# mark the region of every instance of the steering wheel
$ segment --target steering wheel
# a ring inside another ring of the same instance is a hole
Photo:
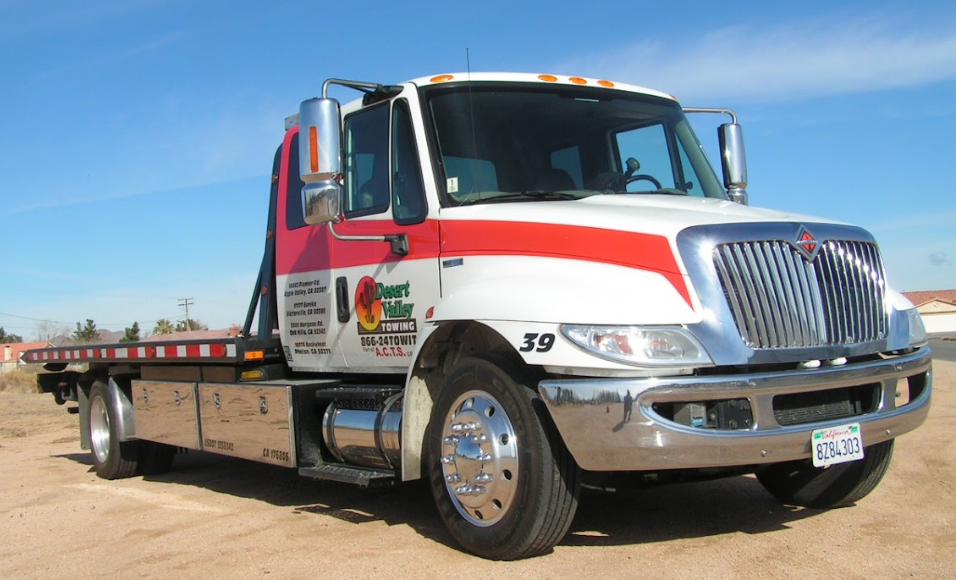
[[[626,185],[636,181],[643,180],[651,182],[654,185],[656,189],[662,189],[662,185],[657,179],[650,175],[646,174],[637,174],[626,178]]]
[[[636,181],[643,180],[651,182],[655,187],[658,190],[662,189],[662,185],[657,179],[650,175],[646,174],[635,174],[636,171],[640,169],[641,165],[639,161],[633,157],[629,157],[625,162],[626,170],[623,175],[626,187],[626,185]]]

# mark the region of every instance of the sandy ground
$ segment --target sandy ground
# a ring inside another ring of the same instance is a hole
[[[846,579],[952,578],[956,552],[956,363],[936,362],[934,404],[926,425],[898,440],[893,465],[880,487],[857,505],[829,512],[782,507],[751,477],[658,488],[622,497],[585,495],[570,533],[549,555],[520,562],[494,563],[458,552],[438,518],[425,485],[403,485],[387,490],[366,490],[300,478],[291,470],[199,453],[177,457],[173,472],[159,476],[110,482],[96,478],[87,453],[79,449],[78,419],[56,406],[50,396],[0,393],[0,578],[142,578],[372,578],[574,578],[835,578]]]

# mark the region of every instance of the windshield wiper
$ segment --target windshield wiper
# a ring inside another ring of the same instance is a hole
[[[512,192],[505,195],[495,197],[494,200],[511,199],[526,197],[539,200],[578,200],[579,196],[568,192],[545,190],[530,190],[524,191]]]
[[[469,199],[459,200],[457,206],[491,203],[495,203],[503,201],[511,201],[529,198],[542,201],[565,200],[575,200],[580,199],[580,196],[568,192],[544,190],[527,190],[529,191],[507,192],[498,192],[490,194],[486,196],[480,196]]]
[[[642,191],[616,191],[606,190],[599,192],[603,194],[620,195],[664,195],[685,196],[689,195],[688,192],[673,188],[663,188],[659,189]]]

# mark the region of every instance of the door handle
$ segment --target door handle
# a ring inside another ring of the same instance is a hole
[[[348,287],[347,278],[343,276],[336,279],[336,300],[337,318],[340,323],[347,323],[350,319],[350,307],[348,293]]]

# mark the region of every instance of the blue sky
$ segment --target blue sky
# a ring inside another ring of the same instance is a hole
[[[806,1],[798,3],[648,2],[333,2],[154,0],[0,0],[0,225],[5,243],[0,269],[0,325],[31,340],[43,319],[72,329],[77,321],[93,318],[101,329],[120,330],[136,321],[149,330],[157,318],[183,319],[178,300],[192,297],[191,315],[216,328],[243,322],[262,253],[271,159],[283,133],[283,121],[330,76],[387,83],[466,68],[466,48],[474,71],[531,71],[599,77],[656,88],[677,96],[684,105],[735,108],[745,129],[752,205],[794,210],[849,221],[871,230],[880,242],[892,286],[904,291],[956,287],[956,189],[944,171],[956,157],[956,6],[951,2]],[[717,148],[712,126],[695,123],[708,150]]]

